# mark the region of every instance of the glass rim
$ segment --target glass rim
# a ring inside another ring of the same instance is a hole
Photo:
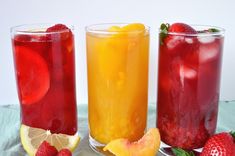
[[[206,37],[211,36],[224,36],[225,32],[225,29],[221,27],[208,25],[191,24],[188,25],[191,26],[194,28],[208,28],[206,29],[199,30],[195,29],[197,31],[201,31],[206,30],[210,28],[220,30],[217,32],[202,32],[195,34],[176,32],[167,32],[166,34],[178,36],[182,36],[195,37],[204,37],[208,36]],[[160,33],[163,31],[159,28],[158,31]]]
[[[74,26],[69,24],[61,23],[34,23],[30,24],[23,24],[14,26],[10,28],[11,35],[12,34],[17,34],[34,35],[40,35],[51,34],[55,34],[62,33],[70,31],[68,30],[74,31]],[[39,31],[41,30],[39,29],[44,30],[57,24],[62,24],[68,27],[70,29],[66,29],[57,31],[48,32],[44,31]]]
[[[148,32],[150,31],[150,27],[142,23],[140,24],[142,24],[146,27],[145,28],[144,30],[138,30],[122,31],[109,31],[106,29],[97,29],[97,27],[102,26],[124,26],[130,24],[134,24],[132,23],[98,23],[96,24],[92,24],[85,27],[86,32],[90,33],[101,34],[109,34],[124,33],[135,33]]]

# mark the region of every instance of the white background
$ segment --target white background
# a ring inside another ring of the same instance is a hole
[[[160,23],[165,22],[171,23],[176,22],[183,22],[191,24],[195,24],[214,25],[226,28],[225,44],[223,62],[221,88],[221,100],[231,100],[235,99],[235,82],[234,78],[235,72],[235,47],[235,22],[234,18],[235,14],[235,4],[233,0],[160,0],[147,0],[143,1],[139,0],[0,0],[0,105],[7,104],[18,104],[15,80],[10,35],[10,27],[21,24],[40,23],[69,23],[74,25],[76,29],[76,54],[77,98],[78,104],[87,102],[86,60],[85,39],[84,26],[96,23],[123,22],[141,22],[151,27],[150,61],[149,84],[149,102],[156,102],[157,59],[158,43],[157,34]]]

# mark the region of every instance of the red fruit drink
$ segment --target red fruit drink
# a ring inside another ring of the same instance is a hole
[[[58,24],[52,27],[36,25],[31,26],[20,26],[12,29],[12,39],[16,76],[18,90],[18,94],[21,106],[21,115],[22,123],[28,126],[49,130],[53,133],[60,133],[72,135],[77,132],[77,116],[76,103],[75,80],[74,42],[74,37],[72,31],[62,24]]]
[[[223,30],[214,29],[208,29],[208,27],[202,27],[198,26],[194,29],[189,26],[191,30],[187,28],[173,28],[173,25],[168,28],[166,24],[165,30],[173,30],[173,32],[164,32],[164,28],[160,31],[159,56],[158,87],[157,112],[157,126],[160,131],[162,141],[167,144],[174,147],[180,147],[186,149],[193,149],[202,147],[208,138],[215,132],[217,120],[220,85],[220,79],[222,55],[223,43]]]

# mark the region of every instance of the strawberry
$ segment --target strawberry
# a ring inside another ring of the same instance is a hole
[[[68,39],[67,38],[72,36],[72,32],[71,31],[66,25],[61,24],[57,24],[51,27],[47,28],[46,32],[50,33],[51,31],[52,33],[53,34],[48,34],[47,37],[52,39],[53,40],[57,40],[59,36],[62,40]],[[54,33],[57,32],[59,33]]]
[[[193,52],[197,50],[198,46],[198,42],[196,37],[192,35],[197,34],[197,31],[195,30],[190,26],[186,24],[182,23],[175,23],[171,25],[167,24],[162,24],[160,28],[160,43],[166,50],[171,55],[176,55],[185,56],[185,53]]]
[[[206,143],[200,156],[234,156],[235,154],[235,144],[234,142],[235,132],[228,133],[224,132],[217,134],[211,137]]]
[[[44,141],[42,142],[37,151],[36,156],[56,156],[58,152],[56,148],[55,147],[50,145],[48,142]]]
[[[223,132],[222,133],[216,134],[213,136],[208,140],[207,141],[204,147],[200,156],[234,156],[235,154],[235,132],[229,132],[231,133]],[[192,156],[199,155],[194,151],[195,152],[190,151],[186,151],[182,149],[178,148],[173,148],[172,151],[176,156]]]
[[[59,151],[57,155],[58,156],[72,156],[72,154],[70,150],[66,149],[63,149]]]
[[[168,32],[175,33],[180,33],[193,34],[197,34],[197,31],[195,30],[190,26],[186,24],[182,23],[175,23],[171,25],[170,26]]]
[[[190,34],[197,34],[197,31],[195,30],[190,26],[186,24],[182,23],[175,23],[171,25],[167,23],[168,24],[163,24],[165,23],[161,24],[160,29],[161,41],[163,44],[163,40],[168,36],[168,33],[175,33]]]
[[[55,32],[63,30],[70,29],[68,27],[62,24],[57,24],[53,26],[48,28],[46,31],[47,32]]]

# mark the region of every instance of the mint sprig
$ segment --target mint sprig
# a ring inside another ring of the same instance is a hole
[[[220,32],[218,29],[214,28],[209,28],[208,31],[209,32],[213,33],[214,32]]]
[[[176,155],[174,156],[195,156],[193,152],[192,151],[188,152],[180,148],[172,148],[172,152]]]
[[[162,46],[164,42],[163,41],[166,36],[167,36],[168,30],[170,26],[170,24],[166,23],[167,24],[163,23],[162,23],[160,27],[160,43]]]

